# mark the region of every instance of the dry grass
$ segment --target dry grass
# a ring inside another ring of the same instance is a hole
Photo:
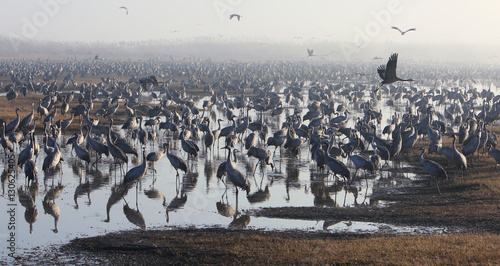
[[[409,235],[395,236],[347,236],[312,233],[271,232],[251,231],[233,231],[214,229],[207,230],[187,230],[134,232],[126,237],[122,234],[113,234],[113,243],[102,237],[75,240],[64,249],[88,250],[106,257],[116,264],[132,259],[137,263],[157,263],[162,262],[240,264],[371,264],[423,265],[450,264],[456,265],[485,264],[500,264],[500,254],[497,250],[500,243],[500,236],[491,234],[481,235],[472,234],[413,236]],[[132,249],[128,243],[128,236],[136,240],[140,239],[140,244],[135,244]],[[127,248],[127,253],[116,252]]]

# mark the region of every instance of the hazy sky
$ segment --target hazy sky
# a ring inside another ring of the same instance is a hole
[[[438,43],[463,43],[500,45],[500,17],[498,13],[500,2],[491,0],[468,1],[460,0],[456,1],[446,0],[433,1],[429,0],[416,1],[410,0],[317,0],[309,1],[287,0],[97,0],[28,0],[20,1],[0,0],[3,12],[0,18],[0,34],[19,36],[34,40],[107,42],[157,40],[191,40],[197,37],[206,37],[222,41],[284,42],[303,42],[326,41],[352,42],[361,45],[365,42]],[[403,36],[389,28],[392,24],[404,29],[415,27],[418,29]],[[241,15],[241,21],[228,18],[233,12]],[[120,9],[121,5],[128,8],[128,16],[125,9]]]

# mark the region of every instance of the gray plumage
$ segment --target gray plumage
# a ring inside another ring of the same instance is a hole
[[[145,151],[146,151],[145,147],[143,147],[142,152],[143,156],[142,157],[142,163],[139,165],[129,170],[125,175],[123,180],[123,184],[126,185],[130,185],[136,182],[143,177],[146,173],[147,168],[146,167],[146,158]]]
[[[161,151],[151,152],[146,156],[146,160],[152,163],[153,164],[153,168],[154,170],[155,163],[165,156],[165,155],[167,151],[168,144],[166,143],[164,143],[163,146],[163,152]]]
[[[355,178],[359,169],[362,169],[366,171],[370,171],[372,174],[374,170],[374,166],[370,159],[369,160],[359,155],[349,155],[349,159],[352,161],[355,166],[356,170],[353,178]]]
[[[350,173],[348,169],[343,162],[340,161],[330,156],[328,152],[326,152],[325,155],[325,160],[327,164],[334,174],[334,176],[339,175],[347,180],[350,180]],[[333,135],[332,137],[328,149],[329,151],[333,143]]]
[[[11,152],[15,151],[14,150],[14,146],[11,141],[7,138],[5,136],[5,121],[2,121],[2,132],[1,130],[2,135],[0,135],[0,145],[1,143],[5,153],[7,153],[7,149],[8,150]]]
[[[193,157],[197,157],[198,155],[199,149],[197,145],[193,141],[185,139],[185,135],[187,131],[183,130],[180,135],[181,135],[181,146],[184,151]]]
[[[113,124],[113,120],[111,118],[110,120],[110,125],[108,130],[107,141],[108,148],[110,153],[113,157],[115,161],[116,162],[120,163],[120,164],[124,162],[124,163],[128,164],[128,158],[125,153],[112,142],[111,137],[111,129]]]
[[[254,146],[256,143],[258,138],[256,134],[253,132],[249,134],[245,140],[245,147],[247,150]]]
[[[19,122],[18,128],[22,130],[27,127],[30,126],[34,118],[34,103],[32,103],[31,106],[32,106],[32,110],[30,114],[29,114],[25,117]]]
[[[228,149],[228,157],[226,163],[226,173],[231,183],[237,187],[236,191],[238,194],[238,188],[239,188],[246,191],[248,196],[251,185],[246,175],[242,173],[242,172],[235,168],[236,164],[237,163],[231,162],[231,147],[224,147]],[[236,158],[237,148],[232,151],[234,157]]]
[[[424,167],[429,174],[434,177],[441,178],[448,180],[448,176],[446,172],[442,166],[438,163],[434,161],[427,159],[426,160],[423,156],[426,151],[427,150],[423,147],[421,148],[422,152],[420,158],[420,162]]]
[[[16,131],[19,125],[20,121],[19,112],[18,114],[19,108],[16,108],[15,110],[16,114],[16,118],[12,121],[6,125],[5,130],[6,134],[8,134],[14,131]]]
[[[90,163],[91,160],[89,152],[76,141],[73,142],[73,147],[75,150],[76,155],[82,160],[88,162],[86,163]]]
[[[464,140],[462,148],[462,151],[463,155],[468,156],[473,154],[478,150],[480,142],[481,135],[481,131],[480,130],[476,130],[476,133],[470,135],[468,139]]]
[[[492,145],[488,145],[488,154],[495,159],[496,163],[495,165],[495,169],[496,171],[497,166],[500,161],[500,150],[498,149],[494,149]]]
[[[257,158],[259,161],[256,165],[255,169],[256,168],[258,163],[265,163],[266,165],[270,165],[273,170],[274,168],[274,164],[272,163],[271,156],[271,152],[268,150],[264,148],[252,147],[251,146],[247,153],[248,156],[251,156]]]
[[[187,173],[187,165],[184,160],[175,155],[170,153],[169,150],[169,142],[167,142],[166,151],[167,158],[168,158],[171,164],[175,169],[177,173],[177,175],[179,174],[178,171],[179,169]]]

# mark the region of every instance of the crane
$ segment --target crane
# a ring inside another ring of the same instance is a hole
[[[422,152],[420,156],[420,162],[424,167],[429,174],[433,177],[436,182],[436,186],[437,185],[437,181],[436,177],[439,178],[445,179],[447,182],[448,178],[448,174],[447,173],[442,166],[438,163],[429,159],[425,159],[423,156],[426,151],[425,147],[421,147]],[[438,189],[439,191],[439,186]]]
[[[402,34],[400,35],[404,35],[408,32],[417,30],[415,29],[417,28],[411,28],[404,31],[395,26],[391,26],[391,28],[396,30],[400,32]]]
[[[393,53],[390,57],[388,61],[386,66],[382,65],[380,65],[377,69],[377,71],[379,75],[382,79],[381,85],[395,83],[393,82],[400,81],[415,81],[412,79],[403,79],[399,78],[396,74],[397,62],[398,55],[397,53]]]
[[[224,149],[228,149],[228,157],[226,163],[226,173],[228,177],[229,180],[237,187],[236,190],[236,195],[238,195],[238,188],[239,188],[246,191],[248,196],[251,185],[246,175],[242,173],[242,172],[235,168],[236,164],[235,162],[231,162],[231,150],[232,148],[228,146],[222,148]],[[235,149],[232,152],[234,157],[236,158],[236,154],[239,150]]]
[[[128,158],[126,154],[119,148],[114,144],[111,138],[111,131],[113,123],[113,119],[110,119],[110,125],[108,129],[107,139],[107,143],[110,154],[112,155],[116,163],[120,164],[120,167],[123,162],[127,164],[128,167]]]
[[[144,146],[142,149],[143,158],[142,159],[142,163],[139,165],[129,170],[125,175],[123,180],[123,184],[126,185],[130,186],[132,184],[136,182],[140,179],[145,175],[147,171],[146,166],[146,149]]]
[[[151,152],[146,156],[146,160],[151,162],[153,165],[153,171],[156,172],[155,165],[155,163],[165,156],[166,152],[167,154],[167,149],[168,145],[169,144],[165,143],[163,145],[163,151]]]
[[[240,19],[242,16],[238,14],[232,13],[234,14],[231,14],[229,18],[230,20],[235,17],[239,20],[237,21],[240,21]]]
[[[179,169],[187,173],[188,167],[187,169],[187,165],[185,161],[179,157],[173,154],[169,153],[169,142],[166,142],[166,154],[171,164],[175,169],[178,177],[179,173],[178,171]]]

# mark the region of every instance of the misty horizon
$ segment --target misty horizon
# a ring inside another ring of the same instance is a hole
[[[193,57],[197,58],[218,59],[294,60],[325,61],[357,61],[386,60],[391,53],[398,52],[404,60],[420,62],[447,62],[470,63],[496,64],[500,63],[500,57],[497,53],[497,46],[493,45],[458,44],[446,44],[442,43],[428,44],[409,44],[379,43],[373,42],[365,47],[356,47],[354,43],[342,42],[284,42],[266,43],[235,40],[231,42],[222,42],[216,39],[200,37],[190,40],[160,40],[109,42],[86,42],[36,41],[4,36],[0,36],[0,52],[3,57],[61,57],[92,58],[97,55],[102,58],[164,58],[177,59]],[[306,50],[311,48],[314,52],[314,56],[309,57]]]

